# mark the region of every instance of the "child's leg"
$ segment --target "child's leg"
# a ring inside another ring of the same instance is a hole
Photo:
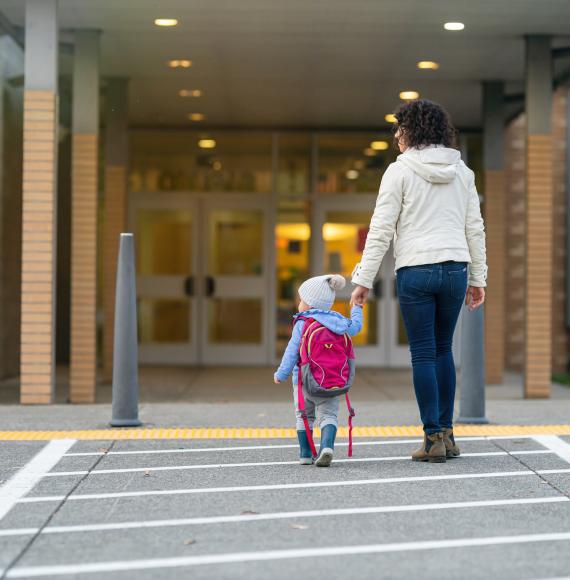
[[[300,449],[300,463],[304,465],[309,465],[313,463],[313,457],[301,412],[299,411],[298,400],[298,388],[294,383],[293,388],[294,401],[296,418],[296,426]],[[313,401],[308,401],[305,397],[305,410],[312,435],[315,418],[315,407]]]
[[[340,397],[332,397],[330,398],[320,398],[317,404],[317,413],[319,426],[321,430],[321,442],[319,454],[316,464],[322,467],[327,467],[331,464],[333,457],[334,444],[338,427],[339,401]]]

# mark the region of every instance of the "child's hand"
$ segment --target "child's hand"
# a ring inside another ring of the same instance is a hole
[[[275,375],[274,377],[274,383],[276,384],[280,384],[281,382]]]

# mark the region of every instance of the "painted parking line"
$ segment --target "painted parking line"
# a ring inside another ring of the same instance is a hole
[[[559,437],[555,435],[538,435],[534,437],[537,442],[541,444],[549,450],[558,455],[562,459],[569,463],[570,463],[570,445]]]
[[[47,527],[41,530],[41,534],[59,534],[127,530],[133,529],[207,525],[233,523],[243,523],[261,521],[306,518],[315,518],[336,516],[378,514],[482,508],[486,508],[570,502],[570,498],[563,496],[554,497],[509,499],[408,505],[382,506],[297,511],[227,516],[219,516],[184,518],[163,520],[139,521],[112,523],[59,526]],[[0,530],[0,537],[7,537],[28,535],[38,533],[40,528],[18,528],[14,529]]]
[[[0,488],[0,520],[31,490],[42,477],[54,467],[61,458],[73,445],[76,441],[67,439],[69,440],[61,440],[51,441],[44,447],[21,469],[17,472],[5,483]]]
[[[0,440],[7,441],[70,439],[83,440],[141,440],[164,439],[278,439],[296,438],[297,434],[294,428],[227,428],[213,427],[211,428],[157,428],[77,430],[67,431],[63,430],[35,431],[0,431]],[[516,437],[524,435],[570,435],[570,424],[534,425],[477,425],[459,424],[454,427],[454,434],[458,436],[503,436]],[[416,425],[391,426],[356,426],[353,431],[353,437],[423,437],[423,427]],[[341,438],[348,438],[348,428],[340,427],[336,435]]]
[[[433,481],[498,478],[533,476],[534,478],[538,474],[561,474],[570,473],[570,469],[557,469],[533,471],[525,469],[516,471],[456,474],[428,476],[400,477],[357,480],[297,483],[218,487],[165,490],[158,490],[123,492],[116,492],[93,494],[78,494],[66,496],[41,496],[27,497],[20,499],[18,503],[36,503],[60,501],[66,497],[66,501],[74,501],[127,498],[155,496],[185,495],[242,492],[269,491],[295,489],[304,489],[330,487],[376,485],[398,483]]]
[[[263,467],[276,466],[299,465],[299,460],[293,461],[274,461],[206,464],[178,465],[160,466],[152,467],[152,466],[129,468],[101,469],[89,471],[85,470],[69,471],[60,471],[47,473],[42,477],[64,477],[86,475],[103,475],[127,473],[196,470],[231,468]],[[521,454],[552,454],[555,452],[544,448],[544,450],[538,450],[515,452],[510,453],[505,451],[462,453],[462,457],[488,457],[507,456]],[[410,461],[410,455],[404,456],[382,457],[372,457],[343,459],[335,459],[335,463],[356,463],[402,461]]]
[[[187,567],[194,566],[297,559],[323,557],[329,557],[436,550],[536,543],[570,541],[570,531],[560,533],[552,533],[456,539],[433,541],[423,541],[381,544],[324,547],[218,554],[208,555],[149,559],[75,564],[19,567],[6,572],[6,578],[23,578],[56,575],[88,574],[110,572]]]

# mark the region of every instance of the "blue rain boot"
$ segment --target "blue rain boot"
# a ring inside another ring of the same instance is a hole
[[[297,432],[300,448],[300,458],[299,463],[302,465],[313,465],[313,459],[307,435],[305,430],[298,430]]]
[[[329,424],[324,426],[321,431],[321,442],[319,455],[316,461],[316,465],[320,467],[329,467],[332,462],[333,456],[334,445],[337,429],[334,425]]]

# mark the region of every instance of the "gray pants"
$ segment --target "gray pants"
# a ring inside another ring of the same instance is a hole
[[[305,409],[311,431],[312,430],[316,419],[320,429],[327,425],[333,425],[338,428],[338,419],[340,396],[332,397],[314,397],[310,398],[304,393]],[[298,387],[294,382],[293,387],[293,394],[295,407],[296,423],[296,429],[304,431],[305,427],[301,414],[298,408]]]

